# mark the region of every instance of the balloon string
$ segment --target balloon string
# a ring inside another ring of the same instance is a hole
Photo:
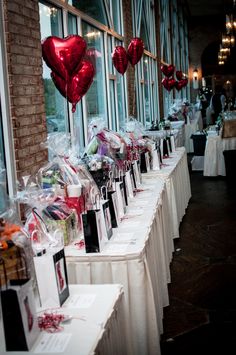
[[[135,84],[134,86],[133,94],[132,107],[132,114],[133,118],[135,114],[135,107],[136,97],[136,93]]]
[[[67,104],[68,106],[68,86],[67,75],[67,71],[66,73],[66,87],[65,85],[66,92],[66,96]]]

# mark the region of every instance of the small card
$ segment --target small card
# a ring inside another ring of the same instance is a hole
[[[139,216],[142,215],[144,210],[142,209],[144,208],[138,207],[137,208],[129,209],[128,214],[129,215],[133,215],[131,216],[135,215]]]
[[[126,252],[128,245],[124,243],[125,244],[119,243],[121,244],[115,243],[113,244],[109,244],[107,248],[105,248],[107,249],[103,251],[106,253],[113,252],[120,253],[118,252],[122,253]]]
[[[70,308],[75,308],[86,309],[91,307],[94,302],[96,298],[96,295],[94,294],[84,294],[80,295],[72,295],[69,300],[68,303],[65,304],[65,307]]]
[[[140,221],[134,221],[124,220],[120,226],[120,228],[138,228],[140,225]]]
[[[63,353],[65,350],[71,338],[72,334],[66,333],[54,334],[56,333],[52,334],[44,333],[46,334],[43,334],[41,339],[34,351],[34,353]]]
[[[140,207],[147,206],[149,202],[150,201],[140,199],[136,198],[138,199],[135,199],[135,205],[134,203],[135,207]],[[132,205],[129,206],[132,207]]]
[[[134,235],[134,233],[117,233],[117,234],[113,241],[115,242],[118,241],[131,241],[133,239]]]

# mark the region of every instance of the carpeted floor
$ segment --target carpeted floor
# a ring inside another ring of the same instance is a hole
[[[225,355],[236,354],[236,195],[235,190],[226,183],[226,179],[222,177],[212,178],[203,177],[202,172],[190,172],[192,195],[186,214],[180,226],[180,239],[175,241],[175,250],[171,267],[172,282],[169,286],[170,304],[164,311],[164,332],[161,343],[162,355]]]

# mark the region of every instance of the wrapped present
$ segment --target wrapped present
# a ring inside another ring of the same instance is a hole
[[[48,206],[46,210],[43,211],[45,221],[47,225],[49,232],[53,233],[55,230],[59,230],[61,234],[63,237],[64,245],[68,245],[69,244],[78,237],[78,218],[76,212],[76,211],[71,210],[69,214],[63,212],[63,213],[60,212],[57,207],[53,206]]]

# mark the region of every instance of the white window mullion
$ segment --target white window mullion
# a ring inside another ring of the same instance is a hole
[[[105,55],[105,67],[106,69],[105,74],[106,78],[105,80],[107,100],[106,104],[108,111],[108,127],[111,128],[112,126],[112,116],[110,92],[110,81],[109,74],[110,76],[109,69],[108,57],[109,56]],[[104,44],[103,42],[104,48],[104,52],[107,53],[108,53],[108,46],[107,42],[109,39],[107,33],[104,33],[104,38],[103,36]]]

